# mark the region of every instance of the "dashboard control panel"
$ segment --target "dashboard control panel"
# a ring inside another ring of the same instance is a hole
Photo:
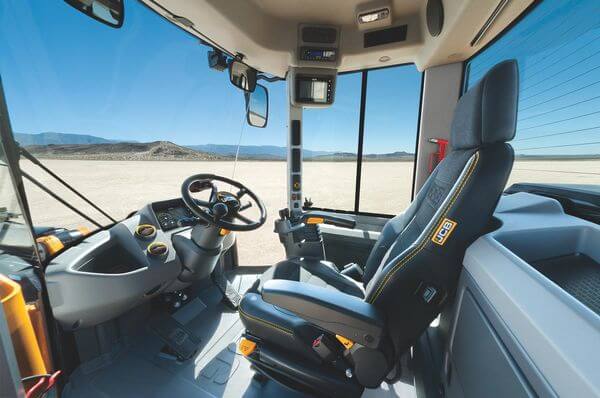
[[[183,203],[181,200],[171,200],[169,201],[152,203],[153,209],[160,226],[163,231],[168,231],[177,228],[189,226],[193,226],[200,222],[199,218],[194,215]]]

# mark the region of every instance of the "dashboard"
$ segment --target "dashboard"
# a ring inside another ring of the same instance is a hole
[[[192,226],[203,222],[188,209],[181,199],[175,199],[152,203],[152,209],[160,226],[163,231],[167,231],[178,228]]]
[[[67,331],[99,324],[115,317],[163,292],[180,290],[189,284],[179,278],[183,270],[183,262],[190,255],[186,249],[199,247],[191,240],[192,226],[206,224],[194,217],[184,204],[182,198],[149,203],[126,219],[105,230],[101,230],[88,236],[78,244],[69,248],[52,259],[45,271],[49,297],[55,317]],[[211,252],[201,256],[192,256],[199,264],[199,269],[204,269],[207,274],[212,272],[215,254]],[[217,256],[232,247],[235,242],[235,233],[227,234],[223,241]]]

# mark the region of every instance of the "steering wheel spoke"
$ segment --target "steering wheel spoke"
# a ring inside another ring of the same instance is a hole
[[[199,199],[194,198],[193,200],[196,205],[207,208],[210,208],[211,205],[210,202]]]
[[[211,191],[209,201],[212,204],[216,203],[218,198],[217,199],[218,191],[217,185],[211,182]]]
[[[254,223],[255,222],[246,217],[238,213],[233,217],[249,225]]]
[[[239,210],[237,211],[240,212],[244,211],[252,207],[252,202],[248,202],[244,205],[240,206]]]

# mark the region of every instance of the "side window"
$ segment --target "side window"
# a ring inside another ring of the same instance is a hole
[[[9,171],[9,161],[4,150],[4,146],[0,145],[0,182],[0,227],[2,231],[0,235],[0,246],[3,254],[0,263],[0,274],[8,274],[15,271],[17,264],[12,256],[16,256],[32,264],[37,261],[37,257],[35,253],[33,237],[17,196],[17,192]]]
[[[421,76],[414,65],[405,66],[375,70],[368,73],[364,132],[359,210],[363,212],[390,214],[398,214],[411,203],[420,100]]]
[[[518,183],[599,184],[600,180],[600,84],[600,33],[600,3],[596,0],[583,0],[576,2],[567,2],[559,0],[546,0],[538,5],[502,37],[472,59],[467,66],[466,88],[471,87],[494,65],[506,59],[516,59],[519,65],[520,85],[517,130],[515,139],[511,142],[516,152],[515,163],[508,185]]]
[[[313,203],[311,207],[356,212],[386,214],[395,215],[411,202],[422,75],[413,65],[399,66],[338,75],[335,104],[329,109],[305,109],[303,116],[304,158],[303,171],[304,184],[303,194]],[[361,127],[361,98],[365,96],[363,123]]]

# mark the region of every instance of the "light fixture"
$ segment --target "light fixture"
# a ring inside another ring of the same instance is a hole
[[[390,8],[383,8],[377,10],[371,11],[364,13],[358,15],[358,20],[359,24],[365,24],[374,22],[386,19],[390,16]]]
[[[189,28],[193,28],[194,27],[194,23],[190,20],[187,18],[182,16],[172,15],[172,19],[177,23],[179,23]]]
[[[391,58],[388,56],[381,56],[379,59],[379,61],[383,63],[383,62],[387,62],[390,61]]]

